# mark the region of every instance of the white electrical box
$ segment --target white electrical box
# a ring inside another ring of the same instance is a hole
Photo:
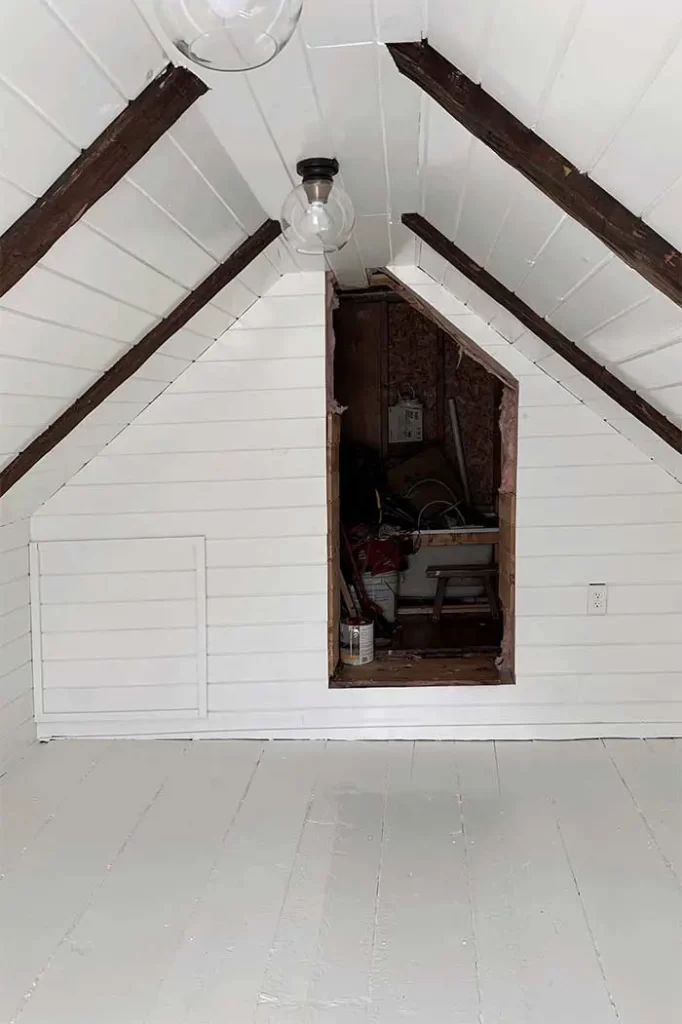
[[[402,399],[396,404],[389,407],[389,444],[416,442],[421,442],[423,438],[423,407],[417,399]]]

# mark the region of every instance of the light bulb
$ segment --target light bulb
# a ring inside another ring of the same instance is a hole
[[[262,65],[273,59],[287,43],[293,34],[301,13],[303,0],[156,0],[156,9],[162,26],[176,47],[189,59],[208,69],[226,71],[245,71]]]
[[[333,181],[338,171],[338,162],[323,157],[300,161],[297,169],[304,181],[287,196],[282,209],[282,218],[285,237],[299,253],[316,255],[338,251],[346,244],[352,233],[355,218],[351,200],[342,188]]]

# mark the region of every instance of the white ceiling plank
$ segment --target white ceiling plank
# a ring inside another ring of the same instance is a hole
[[[390,201],[390,214],[393,220],[399,220],[402,213],[419,210],[419,176],[421,92],[417,87],[398,72],[386,48],[380,47],[378,51],[381,105],[384,125]]]
[[[678,417],[682,416],[682,384],[658,389],[654,389],[649,392],[647,397],[651,401],[664,412]]]
[[[480,73],[490,35],[490,31],[498,0],[479,0],[475,4],[468,0],[429,0],[427,33],[430,44],[462,71],[477,82],[480,82]]]
[[[472,136],[434,101],[429,99],[426,104],[427,148],[425,166],[422,170],[424,193],[424,216],[439,228],[448,238],[452,239],[457,225],[459,207],[470,158],[474,143]]]
[[[365,46],[313,49],[308,51],[314,80],[321,105],[335,148],[335,155],[339,161],[345,186],[351,197],[358,215],[377,215],[386,213],[386,173],[382,133],[382,120],[378,84],[377,45],[371,44]]]
[[[682,383],[682,339],[665,348],[639,356],[619,365],[619,376],[638,390],[657,388]]]
[[[155,321],[155,317],[96,292],[83,285],[36,266],[3,297],[2,307],[41,319],[112,338],[116,340],[131,343],[144,334]]]
[[[11,3],[0,4],[0,66],[4,79],[25,96],[72,142],[82,148],[87,147],[107,126],[125,106],[125,100],[49,8],[38,0],[22,0],[21,4]]]
[[[615,22],[613,5],[602,0],[587,0],[544,111],[538,122],[538,133],[585,172],[591,170],[661,67],[678,39],[682,21],[682,12],[678,0],[655,0],[643,9],[641,0],[619,0]]]
[[[655,294],[654,288],[635,271],[615,257],[585,282],[573,291],[569,298],[548,316],[550,323],[576,342],[608,320],[625,311],[640,301],[650,298]]]
[[[143,193],[124,180],[120,182],[85,215],[84,221],[93,226],[130,253],[189,288],[193,287],[214,268],[216,262],[185,234],[180,229],[176,224]]]
[[[54,398],[70,398],[86,389],[96,379],[97,374],[89,370],[79,369],[34,361],[29,359],[0,356],[0,395],[21,395]]]
[[[658,231],[676,247],[682,251],[682,175],[677,182],[644,217],[645,221]],[[678,129],[682,134],[682,126]]]
[[[379,41],[385,43],[393,42],[416,41],[426,35],[426,27],[424,21],[425,4],[420,0],[374,0],[375,4],[377,35]]]
[[[387,216],[361,216],[356,219],[355,234],[361,257],[365,268],[380,268],[386,266],[390,261],[390,243]]]
[[[427,245],[423,243],[419,257],[419,266],[436,284],[443,284],[445,278],[449,276],[450,284],[447,289],[458,297],[461,301],[465,301],[471,286],[459,272],[450,267],[444,258],[438,254]],[[452,276],[449,275],[452,270]]]
[[[59,176],[79,155],[78,148],[67,141],[27,103],[12,92],[0,82],[0,123],[2,127],[2,145],[0,149],[0,174],[35,197],[41,196]]]
[[[257,296],[264,296],[277,280],[281,274],[270,257],[278,243],[274,243],[258,256],[243,270],[238,279],[247,289]]]
[[[226,311],[211,304],[207,304],[188,321],[187,328],[211,340],[215,340],[235,322],[235,317]]]
[[[68,327],[64,327],[0,309],[0,354],[95,370],[104,368],[125,351],[125,344],[91,335]]]
[[[59,415],[71,403],[58,398],[35,397],[11,395],[4,396],[0,405],[0,427],[21,427],[26,429],[26,436],[30,438],[35,433]]]
[[[682,92],[682,45],[679,45],[651,86],[647,89],[628,120],[613,140],[590,175],[634,212],[639,215],[676,182],[682,170],[682,117],[680,99]]]
[[[485,265],[486,269],[510,290],[515,291],[530,271],[539,252],[566,217],[561,210],[529,181],[519,174],[515,174],[513,189],[510,193],[510,208]]]
[[[254,232],[266,218],[265,212],[225,149],[218,139],[201,112],[200,105],[196,104],[187,111],[170,130],[169,135],[183,151],[186,156],[202,175],[228,208],[243,229],[249,234]]]
[[[81,222],[75,225],[57,241],[41,261],[42,265],[120,300],[129,303],[156,315],[163,316],[186,296],[186,290],[129,254]]]
[[[581,343],[581,347],[597,358],[613,364],[646,351],[651,348],[653,337],[663,341],[672,340],[682,333],[682,309],[661,293],[654,292],[646,302],[626,312],[587,336]]]
[[[257,300],[257,296],[238,279],[235,279],[219,292],[212,301],[214,305],[232,315],[236,320]]]
[[[222,260],[246,237],[230,212],[193,166],[184,153],[167,137],[162,137],[135,166],[127,176],[127,180],[133,183],[162,208],[218,261]]]
[[[610,251],[588,231],[568,217],[538,256],[529,274],[517,289],[517,293],[535,312],[545,316],[561,302],[576,285],[600,264],[611,257]]]
[[[370,42],[375,40],[375,31],[372,8],[372,0],[347,0],[342,5],[336,0],[315,0],[304,4],[301,19],[301,31],[309,47],[325,47]]]
[[[389,231],[391,247],[391,263],[398,266],[411,266],[417,264],[417,240],[413,233],[398,220],[392,220],[389,226]]]
[[[275,61],[249,74],[249,82],[279,150],[286,163],[293,180],[298,182],[295,169],[297,161],[306,157],[321,155],[326,156],[333,155],[331,137],[318,107],[301,38],[298,34],[285,48]]]
[[[482,86],[525,124],[532,127],[536,121],[545,89],[554,79],[584,0],[564,0],[562,4],[545,0],[524,0],[522,12],[517,0],[499,0],[493,23],[481,77]]]
[[[260,204],[269,216],[278,218],[283,200],[292,186],[290,178],[248,83],[248,75],[226,75],[221,78],[217,72],[211,79],[212,90],[200,100],[202,112],[218,139],[228,152]]]
[[[16,186],[0,177],[0,234],[13,224],[34,202],[34,198]]]
[[[503,225],[516,182],[517,173],[481,142],[475,141],[464,187],[461,213],[454,241],[465,253],[481,265],[485,264]]]
[[[363,288],[367,286],[367,278],[357,244],[352,240],[341,250],[328,256],[327,261],[329,267],[342,288]]]
[[[87,0],[47,0],[75,35],[105,69],[127,98],[131,99],[138,95],[153,77],[157,75],[169,60],[144,21],[132,0],[118,0],[114,3],[104,5]]]

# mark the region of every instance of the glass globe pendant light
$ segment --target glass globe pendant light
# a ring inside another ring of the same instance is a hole
[[[338,251],[347,243],[353,231],[355,216],[352,203],[347,193],[333,181],[339,170],[338,160],[329,158],[311,158],[300,161],[297,165],[297,173],[302,177],[302,184],[296,187],[285,199],[282,210],[282,225],[286,238],[299,253],[316,255]]]
[[[281,51],[293,34],[301,13],[303,0],[156,0],[156,9],[162,26],[176,47],[190,60],[211,70],[240,72],[258,67],[269,62]]]

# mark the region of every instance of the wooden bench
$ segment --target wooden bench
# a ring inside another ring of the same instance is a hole
[[[447,587],[450,582],[454,580],[461,585],[472,584],[482,584],[485,590],[491,616],[495,620],[500,619],[500,611],[497,590],[497,583],[498,571],[496,566],[460,565],[435,565],[427,568],[426,573],[427,578],[438,579],[437,588],[433,608],[432,617],[435,622],[440,621]]]

